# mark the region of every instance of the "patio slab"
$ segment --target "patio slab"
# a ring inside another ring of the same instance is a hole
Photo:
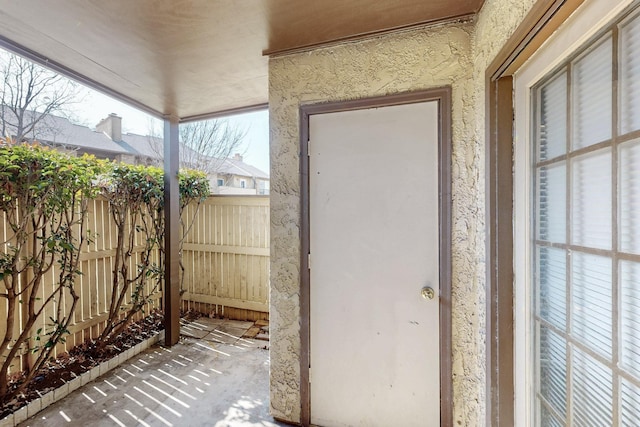
[[[246,330],[253,326],[254,326],[254,322],[249,321],[229,320],[225,320],[227,321],[223,324],[228,327],[238,328]]]
[[[212,333],[231,335],[237,339],[243,336],[247,330],[247,328],[240,328],[232,325],[224,324],[219,327],[215,329]]]
[[[202,317],[198,319],[187,323],[191,326],[191,327],[209,331],[215,330],[215,329],[228,322],[228,320],[224,319],[210,318],[206,317]]]
[[[208,335],[211,331],[195,327],[193,327],[190,325],[181,325],[180,335],[187,336],[194,338],[201,339]]]
[[[217,331],[213,331],[203,338],[204,340],[222,344],[235,344],[238,339],[237,337],[229,334],[223,334]]]
[[[110,372],[81,387],[58,402],[20,424],[20,426],[148,426],[261,426],[270,427],[287,425],[273,420],[269,414],[269,353],[263,341],[236,338],[233,344],[223,344],[183,336],[178,344],[168,349],[157,344]]]

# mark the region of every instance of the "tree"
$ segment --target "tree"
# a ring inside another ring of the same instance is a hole
[[[3,137],[9,137],[18,142],[36,139],[41,135],[55,134],[55,125],[47,119],[52,114],[63,116],[67,115],[67,106],[82,101],[82,94],[84,90],[79,84],[65,77],[11,53],[0,54],[0,76],[1,80],[0,95],[0,129]]]
[[[247,130],[233,125],[223,119],[211,119],[207,120],[183,123],[179,125],[179,132],[180,148],[179,155],[181,168],[199,170],[209,175],[214,174],[218,171],[224,160],[241,149]],[[157,136],[158,132],[154,129],[150,133],[149,144],[158,159],[163,159],[163,147],[161,143],[162,139]]]
[[[248,130],[232,126],[228,121],[221,119],[211,119],[206,121],[189,122],[180,125],[179,132],[181,144],[180,158],[184,165],[192,169],[200,170],[208,174],[217,172],[223,160],[229,157],[233,153],[238,151]]]

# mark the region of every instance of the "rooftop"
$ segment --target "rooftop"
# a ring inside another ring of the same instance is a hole
[[[89,127],[73,123],[69,119],[49,114],[44,117],[27,136],[43,143],[51,143],[62,146],[66,149],[92,153],[101,153],[105,155],[115,155],[122,154],[157,159],[161,159],[163,154],[163,139],[152,135],[142,135],[130,133],[121,134],[120,139],[113,139],[108,133],[90,129]],[[228,159],[211,159],[220,164],[217,168],[219,173],[236,175],[262,179],[269,179],[269,174],[243,161],[241,156],[237,155]],[[107,119],[121,121],[120,117],[112,114]],[[26,110],[25,115],[34,114]]]

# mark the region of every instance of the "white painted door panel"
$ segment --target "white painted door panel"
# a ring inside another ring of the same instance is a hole
[[[440,417],[438,272],[439,256],[438,182],[438,103],[434,101],[369,109],[314,115],[310,116],[310,303],[311,424],[326,426],[438,426]],[[437,292],[434,300],[425,300],[420,293],[423,286],[431,286]]]

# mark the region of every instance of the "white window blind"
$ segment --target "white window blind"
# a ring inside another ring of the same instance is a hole
[[[548,328],[541,326],[539,332],[539,358],[540,362],[539,385],[540,393],[555,411],[564,419],[566,415],[567,392],[566,387],[567,381],[566,358],[566,342],[563,337],[555,333]]]
[[[551,165],[542,167],[538,169],[537,185],[537,203],[539,207],[537,218],[537,238],[553,242],[564,243],[566,239],[566,168],[564,162],[558,162]]]
[[[635,19],[626,24],[621,26],[620,33],[620,84],[624,89],[620,94],[620,123],[621,133],[626,133],[640,129],[640,26]]]
[[[640,411],[637,410],[640,408],[640,387],[623,378],[621,382],[621,425],[630,427],[635,426],[640,426]]]
[[[548,84],[543,87],[540,92],[540,130],[538,156],[538,160],[546,160],[554,158],[565,153],[566,149],[567,109],[567,80],[566,73],[561,73]]]
[[[585,147],[611,138],[612,122],[612,47],[611,37],[607,37],[591,51],[576,61],[573,67],[572,80],[572,86],[573,94],[571,107],[573,112],[573,140],[572,147],[576,149]]]
[[[571,291],[571,335],[589,349],[608,358],[612,357],[612,287],[611,283],[612,277],[611,258],[593,255],[575,251],[572,255]]]
[[[571,229],[572,243],[577,245],[597,248],[610,249],[612,244],[612,201],[611,160],[610,149],[604,149],[574,158],[572,165]]]
[[[565,250],[551,247],[538,247],[538,263],[539,291],[538,314],[541,318],[560,329],[565,331],[567,323],[566,320],[567,312],[566,273],[567,275],[566,262],[567,257]]]
[[[619,237],[620,251],[640,254],[640,143],[637,139],[620,145],[619,150],[619,176],[620,198],[619,205],[620,225],[622,232]],[[640,104],[640,97],[638,100]]]
[[[631,374],[640,379],[640,262],[622,261],[620,267],[621,295],[621,311],[620,316],[621,328],[620,365]]]
[[[572,380],[573,394],[572,398],[573,410],[572,416],[573,420],[572,425],[581,426],[603,427],[613,425],[613,380],[611,370],[578,348],[573,349],[572,367],[573,381]]]

